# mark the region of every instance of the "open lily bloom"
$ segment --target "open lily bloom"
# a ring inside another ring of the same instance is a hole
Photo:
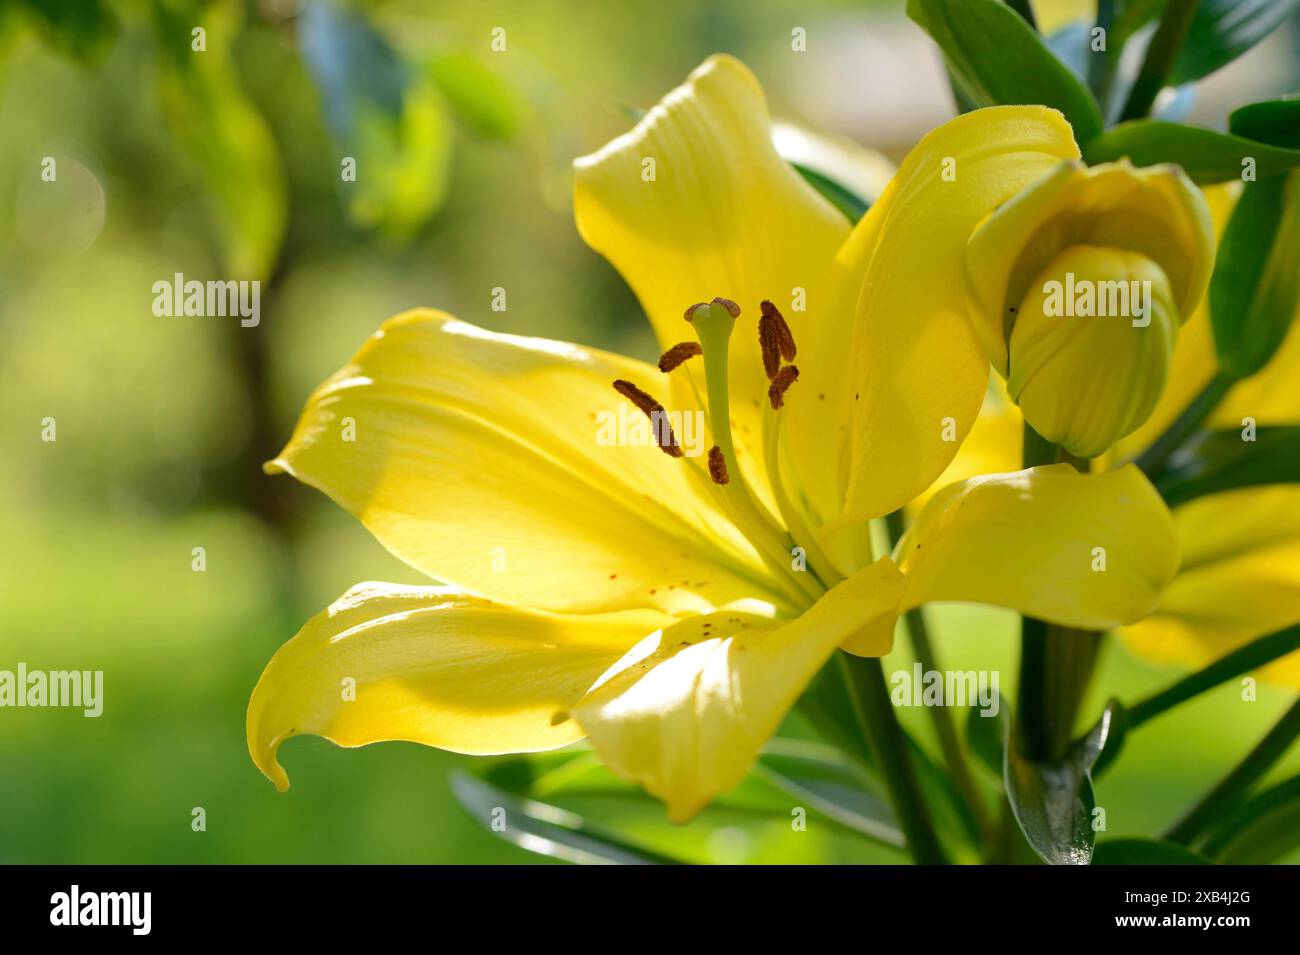
[[[1293,485],[1267,485],[1214,493],[1177,506],[1173,510],[1181,557],[1180,569],[1154,613],[1123,630],[1127,644],[1147,658],[1199,668],[1261,636],[1300,622],[1300,491]],[[1099,469],[1120,467],[1146,450],[1208,383],[1218,369],[1207,303],[1204,299],[1182,328],[1170,359],[1167,385],[1146,422],[1113,446],[1094,466]],[[1209,428],[1240,429],[1249,421],[1260,427],[1300,424],[1300,402],[1294,384],[1300,377],[1300,327],[1297,323],[1270,362],[1259,373],[1236,384],[1206,422]],[[993,390],[972,433],[934,489],[913,502],[918,509],[939,486],[988,471],[1012,468],[1021,460],[1023,415],[1003,389]],[[1209,187],[1204,192],[1216,227],[1221,230],[1228,220],[1239,189],[1230,185]],[[1300,687],[1300,655],[1292,654],[1260,670],[1265,678]]]
[[[665,801],[672,819],[684,820],[739,781],[814,674],[839,647],[868,657],[887,653],[898,613],[929,600],[982,601],[1069,626],[1106,629],[1139,620],[1156,605],[1179,560],[1168,509],[1136,467],[1083,476],[1067,464],[978,476],[936,493],[891,558],[872,555],[869,522],[911,501],[945,471],[978,416],[989,363],[965,311],[961,261],[976,225],[1026,187],[1079,154],[1062,115],[1044,107],[998,107],[961,116],[924,137],[856,228],[812,189],[773,150],[762,90],[744,65],[725,56],[711,58],[628,133],[577,163],[575,206],[580,234],[615,265],[636,292],[666,352],[660,367],[576,345],[490,333],[441,313],[417,310],[391,319],[310,400],[288,445],[268,467],[318,488],[357,516],[390,551],[446,586],[359,585],[310,622],[270,662],[251,698],[246,732],[254,761],[280,788],[288,784],[275,752],[287,737],[312,732],[347,747],[400,738],[471,754],[538,751],[588,737],[604,762]],[[622,399],[655,421],[653,443],[600,440],[601,427]],[[707,424],[709,453],[694,455],[670,424],[698,414]],[[1089,554],[1099,545],[1109,552],[1107,573],[1093,572]]]

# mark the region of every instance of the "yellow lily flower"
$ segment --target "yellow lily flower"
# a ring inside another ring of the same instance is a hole
[[[946,467],[979,411],[988,369],[964,310],[959,266],[968,235],[989,212],[1078,150],[1061,115],[1040,106],[988,109],[956,119],[925,137],[855,229],[774,152],[765,102],[755,77],[734,58],[713,56],[627,133],[576,164],[577,228],[634,287],[666,351],[659,367],[578,345],[492,333],[437,312],[418,310],[389,319],[344,368],[313,393],[287,446],[268,466],[318,488],[358,517],[389,550],[446,587],[361,584],[311,621],[273,657],[250,699],[246,731],[253,761],[283,790],[289,781],[275,754],[286,737],[314,733],[345,747],[401,738],[471,755],[539,751],[587,737],[606,764],[666,802],[670,819],[683,820],[738,783],[811,678],[839,647],[874,657],[888,652],[898,614],[929,599],[998,603],[1071,626],[1114,627],[1148,613],[1177,566],[1169,512],[1136,468],[1090,478],[1062,465],[980,477],[936,496],[892,558],[871,555],[868,523],[920,493]],[[652,419],[653,445],[597,439],[619,396]],[[698,412],[708,424],[709,453],[692,455],[684,422]],[[1108,573],[1091,572],[1091,547],[1110,549]],[[940,174],[947,158],[962,170],[954,183]]]
[[[1123,629],[1124,642],[1142,657],[1199,668],[1262,636],[1300,622],[1300,487],[1290,484],[1244,488],[1208,495],[1172,509],[1181,555],[1180,572],[1163,594],[1155,613]],[[1182,328],[1172,355],[1168,383],[1148,420],[1096,462],[1094,468],[1113,468],[1137,457],[1154,442],[1213,377],[1218,368],[1206,299]],[[1206,424],[1212,428],[1241,428],[1249,417],[1259,426],[1300,425],[1300,323],[1296,321],[1275,356],[1261,372],[1234,385]],[[1014,468],[1021,459],[1023,416],[1004,389],[995,389],[981,411],[981,416],[947,472],[911,506],[918,510],[939,487],[989,471]],[[1241,187],[1237,183],[1206,188],[1204,194],[1217,233],[1222,233]],[[1300,688],[1300,654],[1292,654],[1260,670],[1263,678]]]

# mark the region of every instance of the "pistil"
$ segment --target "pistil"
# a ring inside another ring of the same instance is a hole
[[[745,481],[731,434],[729,391],[729,352],[730,338],[741,309],[729,300],[716,298],[710,303],[700,303],[686,310],[686,318],[695,328],[703,353],[708,408],[715,444],[710,453],[710,476],[719,487],[731,511],[733,520],[755,547],[768,565],[793,582],[798,589],[812,600],[820,596],[821,588],[808,575],[792,570],[790,558],[792,542],[788,534],[758,502]],[[719,473],[727,477],[726,483],[717,480]],[[715,467],[715,458],[721,467]]]

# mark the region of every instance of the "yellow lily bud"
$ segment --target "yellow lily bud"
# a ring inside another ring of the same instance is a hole
[[[1164,387],[1178,330],[1205,292],[1213,266],[1214,234],[1204,197],[1179,168],[1168,165],[1137,170],[1125,161],[1088,168],[1067,160],[989,216],[973,233],[966,248],[965,287],[969,315],[989,360],[1008,383],[1008,391],[1037,432],[1079,457],[1096,457],[1149,418]]]
[[[1116,439],[1138,428],[1151,414],[1165,385],[1180,320],[1167,277],[1151,259],[1126,250],[1071,245],[1037,277],[1019,307],[1011,335],[1008,392],[1040,434],[1080,457],[1100,456]]]

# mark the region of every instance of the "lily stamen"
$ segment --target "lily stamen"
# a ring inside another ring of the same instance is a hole
[[[770,403],[773,410],[779,410],[783,405],[785,392],[798,378],[798,368],[793,365],[783,366],[772,380],[768,393]]]
[[[684,341],[671,347],[663,353],[658,362],[658,366],[661,372],[669,373],[689,359],[702,354],[702,349],[698,342],[690,341]]]
[[[769,300],[763,300],[760,305],[762,316],[760,323],[760,334],[761,336],[763,322],[767,322],[772,331],[773,337],[783,359],[787,362],[793,361],[796,356],[796,345],[790,328],[783,316],[773,303]]]
[[[760,349],[765,372],[770,382],[779,372],[781,362],[780,348],[777,340],[777,333],[773,323],[767,314],[763,314],[758,324]]]
[[[671,457],[678,458],[683,456],[682,448],[671,426],[667,412],[661,403],[631,382],[621,379],[613,381],[613,387],[646,415],[650,422],[652,434],[657,446]]]
[[[729,481],[729,476],[727,468],[725,455],[719,446],[713,445],[708,454],[708,465],[710,477],[716,485],[726,485]]]

